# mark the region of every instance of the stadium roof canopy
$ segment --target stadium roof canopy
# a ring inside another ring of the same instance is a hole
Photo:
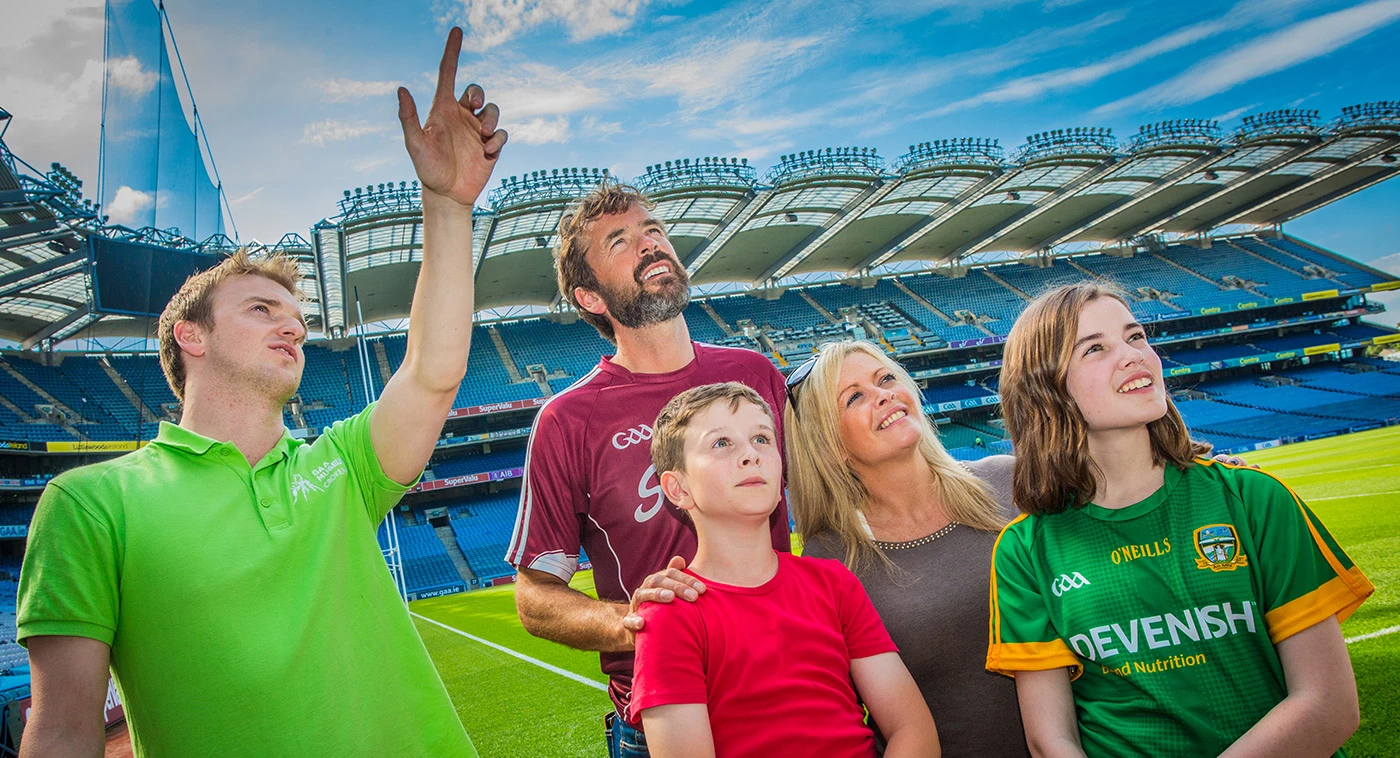
[[[1274,227],[1400,173],[1400,101],[1351,106],[1327,123],[1315,111],[1283,110],[1252,115],[1228,135],[1210,120],[1177,120],[1151,124],[1123,142],[1103,128],[1058,129],[1037,133],[1008,155],[994,139],[962,138],[919,143],[890,163],[868,147],[823,148],[789,154],[762,175],[742,158],[675,159],[650,166],[633,182],[648,193],[695,285],[776,286],[791,277],[821,273],[861,277],[895,264],[939,266],[982,253],[1040,256],[1070,249],[1126,245],[1147,234],[1194,235],[1233,225]],[[166,232],[103,227],[94,209],[80,200],[80,182],[58,166],[42,177],[26,175],[0,141],[0,335],[29,345],[73,336],[141,336],[150,321],[94,312],[92,270],[84,252],[83,238],[100,235],[215,253],[233,247],[224,237],[197,244]],[[313,225],[309,242],[294,233],[272,247],[296,256],[303,270],[312,326],[336,336],[357,323],[406,317],[421,257],[421,211],[417,183],[398,182],[346,190],[337,215]],[[558,223],[567,204],[609,176],[606,170],[565,167],[505,178],[475,217],[477,309],[526,305],[559,307],[551,258]]]

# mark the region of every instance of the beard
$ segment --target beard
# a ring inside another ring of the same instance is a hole
[[[690,282],[686,271],[674,258],[658,253],[642,260],[634,272],[635,290],[621,291],[601,285],[599,293],[610,313],[620,326],[631,329],[636,329],[672,320],[682,313],[690,301]],[[660,261],[671,261],[672,272],[670,281],[663,282],[656,291],[648,291],[641,279],[642,271]]]

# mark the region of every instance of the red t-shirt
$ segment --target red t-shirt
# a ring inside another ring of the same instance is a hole
[[[616,602],[630,602],[631,593],[649,575],[663,569],[673,555],[692,560],[697,544],[693,528],[678,517],[679,510],[665,498],[649,453],[653,422],[666,403],[685,390],[710,383],[738,381],[756,390],[771,406],[777,418],[777,446],[782,449],[781,421],[786,395],[783,376],[764,355],[749,350],[694,343],[695,360],[678,371],[662,374],[634,374],[604,357],[594,370],[544,404],[536,417],[528,444],[519,514],[505,560],[515,566],[548,572],[566,581],[575,573],[581,544],[591,559],[598,598]],[[625,710],[630,690],[633,654],[629,653],[600,653],[602,671],[610,676],[610,693],[619,711]],[[781,501],[771,518],[773,546],[778,551],[790,551],[787,504]]]
[[[696,602],[645,603],[640,611],[646,623],[637,636],[636,671],[628,719],[636,725],[645,709],[663,705],[704,703],[707,707],[717,756],[773,756],[803,754],[837,757],[875,755],[873,731],[863,723],[864,712],[850,676],[851,660],[898,651],[859,580],[839,561],[779,554],[778,573],[764,585],[751,588],[730,586],[704,579],[707,589]]]

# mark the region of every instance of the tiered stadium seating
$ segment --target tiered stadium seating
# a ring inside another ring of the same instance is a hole
[[[1259,354],[1261,351],[1250,345],[1220,344],[1214,344],[1196,348],[1178,348],[1173,345],[1163,345],[1159,350],[1170,351],[1170,359],[1180,364],[1187,365],[1213,362]]]
[[[980,385],[974,384],[970,385],[964,384],[945,384],[941,385],[932,385],[924,390],[924,395],[927,402],[933,404],[989,396],[996,393]]]
[[[525,459],[525,447],[516,448],[450,458],[432,464],[432,470],[436,478],[443,478],[523,467]]]
[[[596,366],[601,355],[615,353],[615,348],[598,334],[596,329],[581,319],[569,325],[553,323],[540,318],[515,323],[498,325],[497,329],[523,374],[529,365],[543,365],[550,374],[561,370],[570,377],[581,377]],[[488,335],[484,335],[486,348],[494,349]],[[513,399],[540,396],[537,387],[532,394]]]
[[[463,579],[458,573],[433,527],[427,525],[409,526],[400,522],[397,530],[406,588],[410,592],[417,592],[464,583]],[[379,537],[381,548],[387,549],[386,527],[380,526]]]
[[[469,505],[463,504],[449,508],[452,515],[450,521],[457,543],[474,575],[481,581],[514,574],[514,570],[504,559],[518,509],[519,491],[510,491],[472,500]]]
[[[962,310],[972,312],[975,316],[991,319],[982,325],[994,334],[1006,335],[1027,301],[1013,291],[993,280],[978,268],[957,279],[949,279],[929,274],[905,277],[900,280],[912,290],[950,316],[956,317],[956,311]],[[950,341],[957,339],[973,339],[987,335],[969,326],[952,327],[961,331],[955,335],[948,334],[948,327],[930,323],[929,326]]]
[[[692,339],[697,341],[714,344],[726,338],[723,330],[697,303],[691,303],[683,313]]]

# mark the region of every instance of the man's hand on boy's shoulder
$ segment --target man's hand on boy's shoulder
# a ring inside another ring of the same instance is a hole
[[[705,589],[704,583],[699,579],[683,572],[687,564],[684,558],[677,556],[671,559],[666,568],[647,577],[639,588],[632,594],[629,612],[623,619],[623,627],[627,630],[629,638],[635,643],[635,633],[643,628],[644,620],[638,613],[639,606],[645,602],[671,603],[678,596],[687,601],[694,602]]]

